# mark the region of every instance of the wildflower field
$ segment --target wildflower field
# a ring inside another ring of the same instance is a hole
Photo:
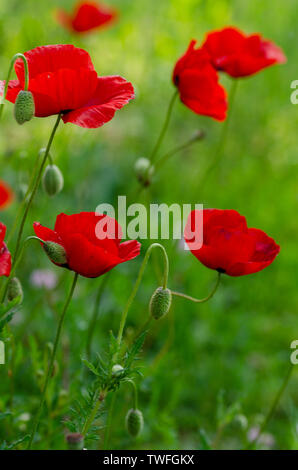
[[[73,449],[126,450],[159,449],[267,449],[298,450],[298,365],[297,277],[298,271],[297,228],[297,105],[298,67],[296,56],[298,10],[294,1],[186,0],[151,2],[144,0],[104,0],[104,4],[66,0],[60,2],[0,0],[0,168],[0,449],[68,450]],[[152,205],[187,207],[180,236],[174,236],[175,223],[169,216],[169,233],[163,236],[163,216],[152,222]]]

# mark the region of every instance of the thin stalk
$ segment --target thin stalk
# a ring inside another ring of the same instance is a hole
[[[81,434],[85,437],[87,435],[88,431],[94,420],[95,419],[99,409],[106,396],[106,392],[107,393],[104,389],[104,391],[100,392],[95,406],[90,414],[90,415],[86,420],[83,427]]]
[[[178,96],[178,92],[179,91],[175,90],[174,94],[173,94],[168,107],[165,120],[163,125],[159,136],[151,155],[149,159],[150,159],[151,163],[153,163],[164,138],[165,135],[169,125],[173,109],[174,104]]]
[[[27,449],[30,450],[38,427],[41,415],[42,410],[44,403],[49,382],[50,378],[52,375],[54,363],[56,356],[58,346],[61,335],[63,325],[66,313],[74,292],[78,277],[78,273],[75,273],[71,287],[70,291],[66,300],[59,322],[54,343],[54,345],[50,360],[44,385],[41,397],[39,406],[33,425]]]
[[[219,272],[218,271],[217,279],[215,285],[209,295],[208,294],[205,298],[199,299],[192,297],[183,293],[172,291],[171,291],[173,296],[176,296],[181,297],[187,300],[189,300],[196,303],[204,303],[211,299],[214,295],[216,292],[220,282],[221,277],[221,273]]]
[[[53,140],[61,118],[61,114],[59,114],[56,121],[50,136],[44,155],[43,159],[36,178],[35,183],[33,187],[32,192],[25,209],[21,222],[18,234],[17,239],[12,266],[13,267],[17,260],[20,248],[21,241],[26,220],[33,201],[40,183],[43,171]],[[9,279],[11,278],[11,273],[9,277],[1,299],[1,303],[3,303],[5,298],[6,293]]]
[[[289,382],[293,372],[294,368],[294,364],[292,362],[283,381],[275,397],[269,410],[257,435],[254,440],[250,443],[247,449],[251,449],[257,442],[264,431],[275,412],[282,396]]]
[[[23,61],[24,65],[24,77],[25,75],[24,90],[26,91],[28,90],[29,80],[29,76],[28,63],[26,58],[23,54],[19,53],[16,53],[11,60],[7,76],[5,83],[2,99],[2,101],[0,105],[0,119],[2,114],[4,105],[4,100],[5,100],[8,88],[9,82],[13,67],[17,59],[21,59]]]
[[[132,380],[130,380],[128,381],[132,388],[133,392],[133,407],[135,410],[138,409],[138,391],[135,382]]]
[[[133,288],[126,305],[123,311],[120,322],[119,330],[117,338],[118,348],[118,353],[120,348],[121,343],[124,329],[127,318],[128,312],[133,301],[135,297],[141,282],[147,264],[151,253],[154,248],[158,248],[162,251],[164,259],[164,269],[163,284],[163,288],[166,289],[168,280],[169,267],[169,263],[166,251],[164,247],[158,243],[153,243],[148,249],[146,253],[143,261],[137,278]],[[117,353],[115,360],[116,362],[118,354]]]

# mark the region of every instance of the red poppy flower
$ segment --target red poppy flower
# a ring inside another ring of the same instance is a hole
[[[178,61],[175,66],[173,73],[173,81],[179,92],[181,101],[189,108],[197,114],[209,116],[217,120],[223,121],[226,117],[227,105],[227,101],[225,89],[218,83],[218,75],[211,63],[209,56],[204,49],[195,49],[196,40],[192,40],[186,52]]]
[[[0,222],[0,276],[9,276],[11,269],[11,256],[5,243],[4,242],[5,235],[6,231],[6,226]]]
[[[65,27],[77,33],[85,33],[97,28],[99,28],[111,23],[116,19],[118,15],[116,10],[103,5],[99,5],[98,3],[94,2],[79,2],[76,6],[73,15],[68,14],[65,10],[58,10],[57,18],[60,23]]]
[[[207,267],[232,276],[239,276],[257,272],[265,268],[271,264],[279,252],[280,248],[273,239],[261,230],[247,227],[246,219],[234,210],[205,209],[203,212],[203,226],[198,226],[198,211],[192,211],[189,217],[186,225],[184,234],[185,240],[191,251],[199,261]],[[196,249],[194,241],[195,237],[202,228],[203,230],[203,242],[202,246]]]
[[[62,113],[62,118],[65,123],[69,122],[86,128],[96,128],[111,120],[117,110],[121,108],[134,97],[134,91],[131,83],[119,76],[112,76],[98,77],[88,53],[82,49],[77,48],[72,45],[50,45],[36,48],[25,53],[29,68],[29,90],[33,93],[35,104],[35,116],[42,117]],[[24,86],[24,68],[22,60],[16,60],[15,69],[18,79],[10,81],[6,98],[14,103],[19,92]],[[0,94],[3,94],[5,81],[0,83]]]
[[[4,209],[9,206],[13,199],[13,193],[11,189],[4,181],[0,180],[0,210],[3,209]]]
[[[213,64],[216,69],[223,71],[235,78],[248,76],[254,74],[263,69],[274,64],[286,62],[286,58],[281,49],[272,42],[263,39],[260,34],[246,35],[232,26],[222,30],[209,33],[206,38],[203,47],[210,55]]]
[[[113,268],[119,264],[132,259],[139,255],[140,251],[140,243],[135,240],[128,241],[121,243],[122,234],[120,225],[113,219],[106,215],[102,215],[91,212],[83,212],[78,214],[70,215],[61,214],[57,216],[56,222],[54,230],[44,227],[40,223],[34,222],[34,230],[37,236],[44,241],[49,241],[54,242],[62,246],[65,250],[67,262],[63,266],[80,274],[83,276],[92,278],[100,276]]]

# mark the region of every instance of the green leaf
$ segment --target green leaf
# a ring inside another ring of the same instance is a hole
[[[95,375],[99,377],[100,375],[97,369],[92,363],[85,359],[82,359],[83,364]]]

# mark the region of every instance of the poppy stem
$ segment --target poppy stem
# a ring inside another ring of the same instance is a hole
[[[54,345],[49,364],[45,381],[42,393],[38,410],[34,421],[30,438],[27,449],[30,450],[38,427],[42,410],[44,403],[49,382],[50,378],[52,375],[55,360],[58,346],[66,313],[74,292],[78,277],[78,273],[75,273],[69,294],[66,300],[59,322],[54,343]]]
[[[181,297],[196,303],[204,303],[211,299],[214,295],[216,292],[220,282],[221,277],[221,273],[219,271],[215,285],[209,295],[204,298],[200,299],[195,298],[179,292],[171,291],[173,296],[176,296]]]
[[[160,168],[160,167],[164,165],[168,159],[175,155],[176,154],[186,149],[195,143],[204,139],[205,135],[204,131],[200,130],[198,130],[189,140],[166,153],[156,162],[154,169],[154,173],[155,175]]]
[[[228,115],[223,125],[221,134],[218,145],[217,145],[213,159],[211,159],[211,162],[205,173],[203,181],[205,183],[207,179],[216,167],[221,159],[223,150],[225,145],[228,134],[229,126],[231,119],[232,112],[235,100],[235,98],[238,86],[238,80],[232,78],[232,83],[230,93],[229,108]]]
[[[24,90],[26,91],[28,90],[29,80],[29,74],[28,63],[26,58],[23,54],[19,53],[16,53],[11,60],[8,72],[6,82],[5,80],[5,85],[1,102],[0,107],[0,119],[1,117],[4,105],[4,100],[5,100],[9,84],[9,82],[13,67],[16,61],[16,60],[20,59],[23,61],[24,65],[24,75],[25,79],[24,86]]]
[[[173,109],[174,104],[178,96],[178,92],[176,89],[170,101],[167,112],[165,120],[159,136],[155,146],[149,159],[151,163],[151,165],[154,161],[161,144],[163,140],[169,125]]]
[[[251,449],[257,442],[274,414],[276,410],[282,396],[289,382],[293,372],[294,368],[294,363],[291,363],[291,364],[283,381],[278,391],[268,412],[264,420],[262,425],[259,430],[257,435],[253,441],[248,445],[247,449]]]
[[[41,165],[38,172],[32,191],[24,212],[21,222],[17,238],[16,246],[12,266],[12,270],[18,259],[21,241],[26,220],[33,201],[40,183],[43,171],[55,134],[61,119],[61,114],[59,114],[56,121],[52,131],[44,154]],[[11,273],[4,289],[4,293],[1,299],[1,303],[3,303],[5,298],[6,293],[9,280],[11,277]]]
[[[128,312],[135,297],[141,282],[147,264],[150,256],[153,249],[158,248],[162,251],[164,259],[164,267],[163,284],[163,288],[166,289],[168,280],[169,270],[169,263],[167,253],[165,249],[161,244],[157,243],[152,243],[147,250],[134,286],[126,305],[123,311],[120,322],[119,330],[117,338],[118,348],[118,353],[116,354],[115,361],[116,363],[121,344],[125,325],[127,318]]]

